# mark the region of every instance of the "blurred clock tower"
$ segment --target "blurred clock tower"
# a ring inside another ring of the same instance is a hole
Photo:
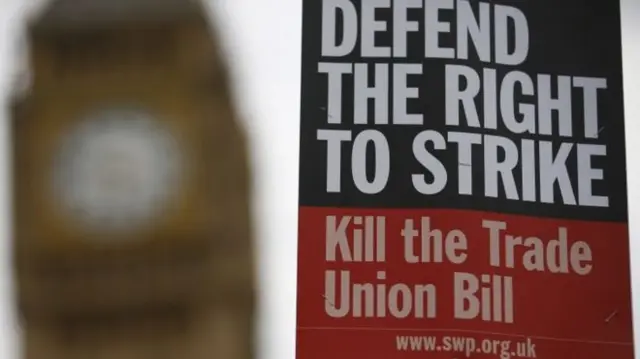
[[[253,359],[254,265],[250,212],[250,181],[244,135],[230,98],[225,66],[210,19],[200,3],[187,0],[54,0],[45,5],[28,25],[30,84],[26,91],[16,92],[12,106],[14,255],[17,303],[23,331],[24,359]]]

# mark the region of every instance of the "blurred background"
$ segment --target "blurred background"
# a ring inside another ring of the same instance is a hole
[[[298,140],[302,0],[214,0],[208,2],[210,13],[222,32],[234,82],[236,100],[250,137],[256,194],[254,206],[257,230],[256,243],[259,255],[260,314],[258,326],[259,359],[293,359],[295,346],[295,319]],[[0,359],[17,359],[19,354],[18,340],[20,333],[16,321],[12,300],[10,258],[10,224],[8,219],[7,156],[8,143],[6,102],[11,76],[21,62],[16,56],[25,15],[40,5],[41,1],[31,0],[0,0],[0,268]],[[640,0],[622,0],[622,27],[624,58],[630,213],[631,249],[634,293],[640,292],[640,160],[640,85]],[[640,323],[640,294],[635,299],[636,323]],[[640,327],[636,325],[636,342],[640,337]]]

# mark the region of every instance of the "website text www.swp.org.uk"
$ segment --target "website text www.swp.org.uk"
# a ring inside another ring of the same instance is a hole
[[[536,358],[536,345],[529,339],[521,341],[487,339],[479,340],[475,338],[468,337],[450,336],[437,337],[433,336],[396,336],[396,350],[401,351],[444,352],[458,353],[467,357],[474,353],[492,354],[501,359],[524,358]]]

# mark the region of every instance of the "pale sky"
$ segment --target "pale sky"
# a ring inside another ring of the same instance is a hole
[[[260,254],[261,318],[259,338],[260,359],[293,359],[295,339],[295,308],[298,154],[301,23],[301,0],[215,0],[212,8],[217,10],[217,18],[223,26],[241,105],[251,139],[255,165],[256,187],[257,246]],[[636,0],[622,0],[626,113],[631,234],[634,291],[640,293],[640,192],[640,164],[635,153],[640,145],[640,68],[636,64],[640,64],[640,2]],[[6,250],[0,250],[0,359],[18,359],[17,333],[11,294],[9,226],[7,215],[8,202],[4,200],[0,202],[0,246]],[[15,43],[24,10],[35,0],[0,0],[0,94],[4,101],[8,83],[8,77],[14,66]],[[6,144],[7,140],[6,112],[3,101],[0,119],[0,199],[7,198]],[[636,325],[636,341],[640,340],[640,328]],[[640,306],[636,305],[635,310],[640,314]],[[633,301],[640,304],[640,297]]]

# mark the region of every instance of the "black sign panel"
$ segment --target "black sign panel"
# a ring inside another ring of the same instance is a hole
[[[337,1],[305,1],[301,134],[300,205],[324,206],[465,208],[543,216],[624,221],[627,215],[619,9],[615,0],[605,5],[586,0],[485,2],[471,1],[416,1],[376,2],[370,6]]]

